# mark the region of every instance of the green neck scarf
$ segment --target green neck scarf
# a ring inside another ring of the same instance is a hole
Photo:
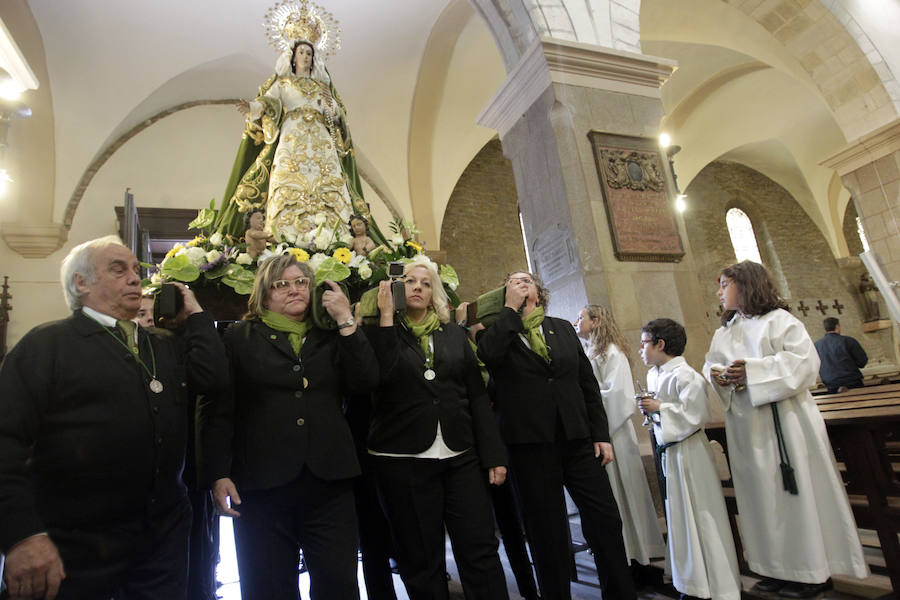
[[[549,348],[546,343],[541,330],[541,325],[544,319],[544,312],[543,307],[538,306],[526,317],[522,317],[522,321],[526,336],[529,342],[531,349],[543,359],[548,364],[550,364]]]
[[[303,339],[312,326],[309,319],[302,321],[295,321],[281,314],[266,309],[261,316],[262,321],[268,326],[277,331],[288,333],[288,338],[294,352],[299,356],[302,347]]]
[[[430,346],[428,336],[434,331],[441,327],[441,323],[435,312],[431,309],[429,309],[424,319],[418,322],[413,322],[408,315],[404,316],[405,321],[413,335],[417,340],[426,357],[426,366],[430,369],[433,365],[433,353]]]

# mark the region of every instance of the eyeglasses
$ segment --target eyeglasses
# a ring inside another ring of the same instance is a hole
[[[653,345],[657,342],[655,342],[651,339],[641,339],[640,342],[640,347],[644,348],[643,347],[649,344],[649,345]]]
[[[310,279],[306,277],[299,277],[293,280],[283,279],[274,281],[271,286],[271,289],[281,292],[291,289],[295,289],[299,291],[306,290],[309,288]]]
[[[516,282],[521,282],[527,284],[533,284],[534,282],[532,278],[530,277],[512,277],[507,281]]]

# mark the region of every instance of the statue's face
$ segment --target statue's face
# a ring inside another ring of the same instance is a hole
[[[301,43],[296,46],[294,53],[294,61],[295,73],[298,75],[308,75],[311,69],[313,58],[313,50],[309,45]]]
[[[351,222],[351,230],[354,236],[362,236],[366,235],[366,224],[360,219],[353,219]]]
[[[261,230],[263,227],[265,218],[263,213],[259,212],[255,212],[250,218],[249,223],[251,229],[257,230]]]

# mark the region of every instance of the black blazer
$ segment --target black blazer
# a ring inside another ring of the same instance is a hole
[[[561,422],[567,440],[589,438],[595,442],[608,442],[610,438],[600,390],[589,361],[571,324],[563,319],[544,317],[542,330],[550,352],[551,361],[549,365],[526,345],[519,334],[524,332],[520,315],[510,308],[504,307],[493,325],[483,332],[478,339],[478,355],[487,366],[496,387],[495,405],[501,432],[507,444],[553,442],[556,436],[557,420]]]
[[[71,317],[34,328],[19,341],[0,366],[0,550],[7,550],[16,542],[38,532],[103,528],[162,515],[178,506],[187,494],[181,478],[184,463],[189,401],[195,394],[215,393],[227,380],[227,362],[222,344],[206,312],[188,317],[182,338],[153,336],[138,327],[140,357],[150,368],[155,358],[157,379],[164,385],[160,394],[149,390],[149,378],[127,349],[109,335],[109,330],[78,310]]]
[[[224,477],[231,477],[240,488],[253,490],[274,488],[294,480],[306,465],[316,477],[325,480],[337,480],[357,476],[360,472],[351,434],[341,409],[343,394],[364,394],[374,389],[378,380],[378,365],[365,335],[359,330],[348,336],[315,328],[308,332],[298,358],[291,347],[287,334],[272,329],[259,320],[250,320],[233,325],[225,334],[225,343],[231,366],[231,392],[219,398],[202,400],[199,411],[200,469],[207,486]]]
[[[413,454],[425,451],[433,444],[439,420],[444,441],[451,450],[461,451],[474,447],[484,468],[507,465],[505,451],[494,420],[477,361],[463,329],[454,324],[444,324],[432,334],[434,354],[433,369],[437,376],[431,381],[424,379],[425,355],[415,338],[404,325],[366,328],[380,364],[380,383],[375,396],[367,448],[377,452]]]

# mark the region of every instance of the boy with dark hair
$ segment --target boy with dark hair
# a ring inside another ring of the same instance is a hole
[[[647,377],[647,389],[655,393],[655,397],[641,399],[640,408],[651,420],[665,482],[664,496],[668,528],[666,566],[672,577],[674,587],[681,593],[681,598],[715,598],[719,600],[740,600],[741,587],[737,560],[720,481],[703,427],[710,417],[707,396],[707,382],[681,356],[687,343],[685,329],[674,320],[662,318],[650,321],[642,328],[640,353],[643,360],[650,368]]]

